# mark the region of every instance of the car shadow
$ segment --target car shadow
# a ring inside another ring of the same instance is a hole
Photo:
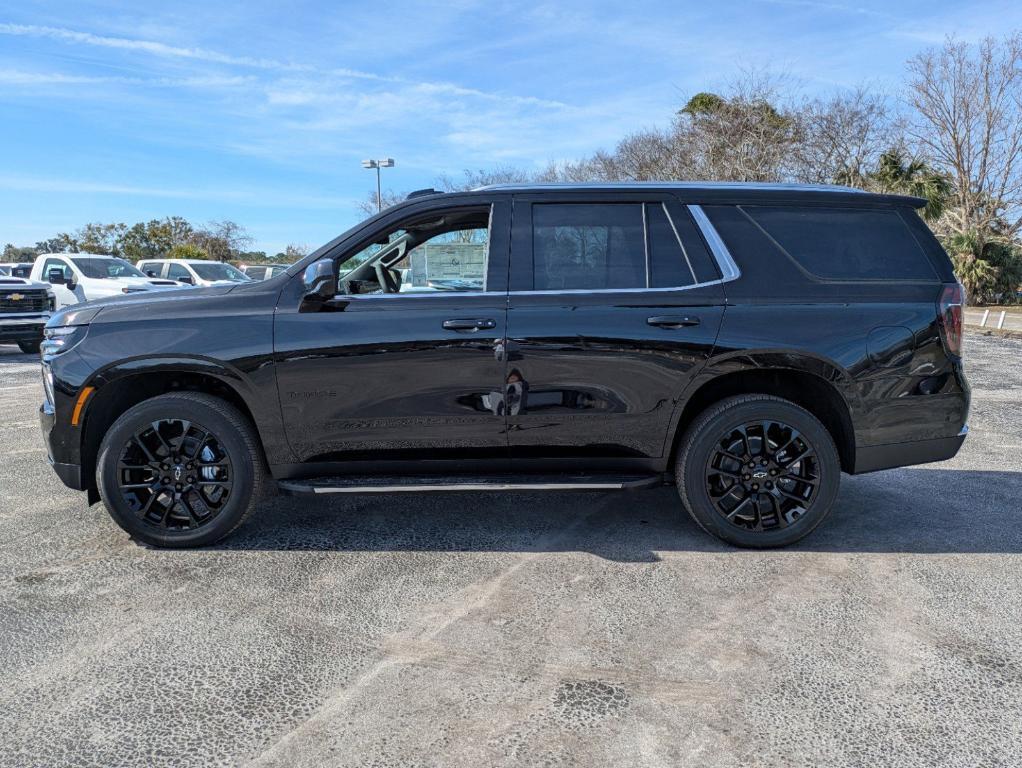
[[[249,523],[216,548],[221,550],[585,552],[619,562],[650,563],[671,552],[740,552],[703,533],[683,511],[674,488],[630,492],[498,493],[447,493],[337,496],[311,500],[281,496],[267,500]],[[940,553],[1022,553],[1022,472],[910,468],[844,478],[834,511],[815,532],[783,552]]]

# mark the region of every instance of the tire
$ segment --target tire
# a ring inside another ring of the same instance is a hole
[[[676,476],[681,501],[695,522],[706,531],[731,544],[747,548],[768,548],[788,545],[808,535],[824,520],[834,503],[840,482],[840,461],[832,436],[819,420],[803,408],[787,400],[767,395],[743,395],[722,400],[701,413],[684,433],[677,457]]]
[[[17,343],[19,348],[23,353],[30,354],[34,353],[37,354],[40,352],[40,346],[42,339],[30,341],[18,341]]]
[[[219,398],[202,393],[182,392],[158,396],[137,404],[123,413],[105,433],[97,463],[97,480],[102,499],[113,520],[133,538],[158,547],[184,548],[210,545],[226,537],[249,517],[261,497],[267,477],[260,444],[250,421],[233,406]]]

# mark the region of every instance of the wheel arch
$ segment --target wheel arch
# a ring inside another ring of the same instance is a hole
[[[686,398],[673,431],[668,467],[674,466],[681,437],[701,412],[715,403],[728,397],[745,394],[765,394],[784,398],[804,408],[821,421],[833,438],[839,454],[842,471],[852,472],[855,464],[855,432],[851,408],[841,389],[848,376],[843,370],[816,358],[807,358],[799,368],[791,366],[791,355],[785,355],[784,366],[773,356],[758,358],[752,366],[748,355],[742,357],[742,366],[728,369],[715,368],[705,371]]]
[[[103,370],[86,383],[96,390],[85,404],[81,426],[80,458],[82,475],[90,488],[94,489],[96,466],[100,443],[109,426],[123,413],[134,405],[161,394],[178,391],[204,392],[220,398],[236,407],[251,423],[258,434],[264,432],[255,416],[255,396],[239,373],[216,363],[199,359],[161,358],[154,360],[136,360]]]

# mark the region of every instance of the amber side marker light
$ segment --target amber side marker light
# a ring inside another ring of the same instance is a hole
[[[78,397],[73,412],[71,422],[71,426],[78,426],[79,424],[82,411],[86,402],[95,389],[93,386],[87,386],[83,388]]]

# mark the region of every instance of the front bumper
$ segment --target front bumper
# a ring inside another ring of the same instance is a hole
[[[872,446],[858,446],[856,450],[854,474],[859,474],[897,467],[914,465],[947,460],[955,456],[967,437],[969,429],[966,424],[957,435],[950,437]]]
[[[15,315],[0,315],[0,342],[15,341],[33,341],[42,339],[45,325],[49,318],[49,314],[44,315],[33,315],[28,317]]]
[[[86,490],[86,485],[83,481],[81,468],[80,464],[59,462],[54,460],[54,447],[53,443],[55,420],[55,410],[47,404],[43,404],[40,409],[40,425],[47,452],[47,459],[64,485],[74,490]]]

